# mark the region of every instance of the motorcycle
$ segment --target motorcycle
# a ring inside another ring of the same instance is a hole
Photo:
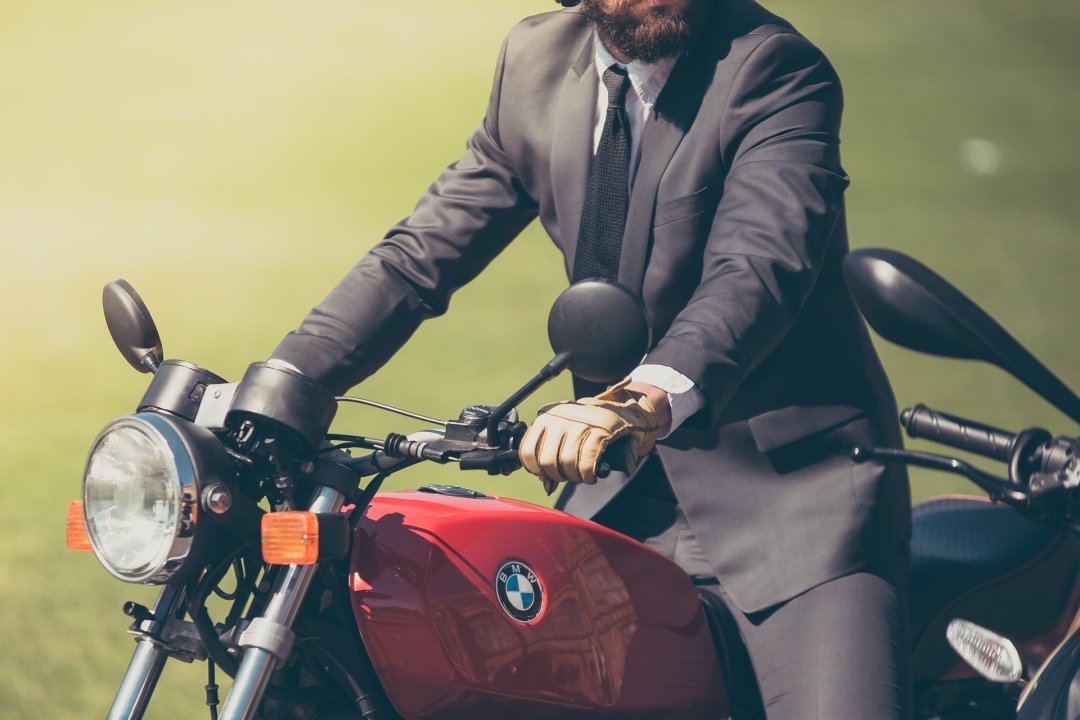
[[[700,598],[688,577],[673,563],[614,531],[551,509],[447,485],[426,485],[413,492],[377,492],[387,476],[423,462],[453,463],[464,469],[504,475],[518,467],[517,445],[525,429],[513,408],[564,368],[590,381],[609,382],[623,376],[649,345],[649,327],[639,299],[613,282],[577,283],[556,300],[547,323],[555,355],[535,377],[497,406],[471,405],[446,422],[354,397],[335,397],[287,366],[256,362],[236,384],[186,361],[164,359],[159,334],[141,297],[123,280],[105,287],[103,302],[113,340],[133,368],[154,375],[134,414],[109,422],[91,446],[83,480],[83,498],[68,508],[68,546],[92,550],[108,572],[121,581],[162,586],[154,607],[126,604],[137,646],[107,717],[142,718],[167,659],[207,662],[209,716],[218,718],[217,668],[234,678],[219,715],[230,720],[302,718],[707,718],[760,716],[760,702],[744,686],[745,659],[719,608]],[[1061,638],[1080,601],[1076,580],[1078,541],[1073,534],[1076,440],[1030,430],[1014,436],[924,408],[905,411],[908,431],[1010,461],[1010,481],[1002,481],[957,460],[885,448],[856,448],[856,460],[902,461],[959,472],[1020,512],[984,501],[939,500],[916,509],[911,586],[920,715],[966,718],[973,708],[1006,708],[1013,699],[1000,686],[966,674],[945,641],[944,624],[960,612],[990,625],[1008,592],[1030,604],[1021,621],[1003,628],[1036,659]],[[924,298],[956,299],[894,256],[874,262],[860,304],[868,317],[885,316],[914,347],[942,309]],[[435,430],[383,438],[328,432],[340,403],[367,404],[428,422]],[[889,292],[900,279],[923,290],[923,306]],[[207,601],[216,593],[227,607],[214,622]],[[940,333],[949,341],[972,317],[963,316]],[[1053,583],[1053,591],[1031,592],[1032,582]]]
[[[955,457],[888,448],[853,448],[853,459],[903,463],[962,475],[985,491],[994,506],[979,498],[951,497],[932,499],[914,508],[910,592],[917,715],[921,717],[1064,720],[1080,718],[1080,580],[1080,437],[1054,436],[1043,428],[1030,428],[1016,434],[919,406],[902,411],[900,419],[907,434],[1007,464],[1007,478],[999,478]],[[979,307],[929,269],[893,250],[854,250],[844,261],[844,275],[854,300],[869,324],[883,337],[902,346],[940,356],[987,361],[1007,371],[1067,415],[1080,423],[1080,399]]]
[[[210,714],[217,718],[215,668],[234,678],[221,718],[553,717],[716,717],[727,712],[722,670],[710,622],[690,581],[674,564],[620,534],[550,509],[443,485],[425,485],[415,492],[375,494],[387,476],[421,462],[456,463],[460,468],[499,474],[518,467],[517,444],[526,429],[513,408],[566,366],[587,380],[610,381],[626,373],[625,358],[641,358],[650,338],[640,299],[614,283],[578,283],[556,301],[548,321],[555,356],[536,376],[498,406],[469,406],[447,423],[351,397],[336,398],[295,371],[272,363],[255,363],[235,385],[184,360],[163,360],[160,337],[145,305],[131,286],[118,280],[105,287],[105,316],[115,342],[132,366],[154,376],[135,413],[108,424],[92,445],[84,474],[82,503],[69,507],[69,544],[91,549],[109,572],[122,581],[164,585],[153,608],[127,604],[137,645],[108,717],[142,718],[166,659],[207,660]],[[327,433],[339,402],[377,405],[436,425],[436,431],[379,438]],[[207,601],[216,591],[230,606],[216,624],[210,617]],[[348,455],[356,447],[374,451],[359,458]]]

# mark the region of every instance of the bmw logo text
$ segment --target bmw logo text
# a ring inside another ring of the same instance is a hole
[[[543,593],[539,580],[530,567],[519,561],[508,561],[501,566],[497,572],[495,582],[496,594],[504,611],[511,617],[520,622],[529,622],[538,616],[543,607]]]

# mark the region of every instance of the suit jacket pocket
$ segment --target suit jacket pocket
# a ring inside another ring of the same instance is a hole
[[[867,409],[861,406],[840,403],[842,404],[795,404],[762,413],[747,420],[757,448],[761,453],[768,453],[818,434],[841,426],[867,413]]]
[[[659,203],[656,208],[654,222],[654,227],[658,227],[696,215],[709,209],[713,205],[715,199],[707,186],[688,195]]]

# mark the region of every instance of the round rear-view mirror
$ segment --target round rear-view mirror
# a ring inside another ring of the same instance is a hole
[[[641,362],[651,343],[651,329],[643,303],[635,293],[615,282],[597,279],[579,281],[559,295],[551,309],[548,321],[549,341],[556,354],[569,353],[569,367],[574,375],[588,381],[600,383],[611,383],[621,379]]]

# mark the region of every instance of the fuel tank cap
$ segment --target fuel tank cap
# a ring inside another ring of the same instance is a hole
[[[490,499],[490,496],[478,491],[457,486],[438,484],[429,484],[422,487],[418,488],[418,492],[423,492],[456,497],[480,499]]]

